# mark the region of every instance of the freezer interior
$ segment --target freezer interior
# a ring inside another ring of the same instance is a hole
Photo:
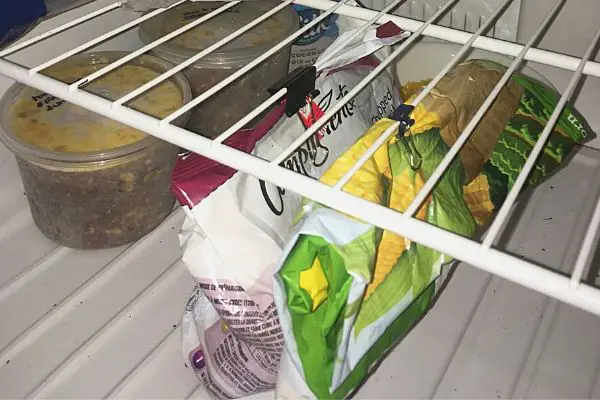
[[[13,154],[0,144],[0,322],[0,398],[209,398],[182,357],[179,325],[182,311],[195,283],[182,262],[178,234],[186,213],[179,207],[154,231],[134,244],[108,250],[80,251],[58,246],[44,237],[34,225]],[[600,317],[458,261],[447,267],[444,273],[452,277],[432,309],[382,363],[355,396],[361,398],[600,398]],[[600,193],[600,138],[576,150],[566,165],[541,185],[519,197],[496,246],[516,256],[567,274],[571,273]],[[593,0],[568,0],[537,47],[582,58],[600,21],[600,2]],[[139,14],[118,8],[48,39],[43,44],[23,50],[6,58],[26,66],[37,64],[138,18]],[[555,2],[544,0],[521,0],[498,25],[494,34],[500,39],[526,43]],[[600,132],[600,79],[586,75],[574,94],[574,103],[596,132]],[[48,19],[27,34],[28,38],[114,3],[109,0],[96,0]],[[462,1],[452,20],[443,20],[442,25],[469,30],[467,21],[478,20],[498,2]],[[400,77],[420,74],[419,62],[427,62],[439,70],[451,58],[449,53],[421,59],[409,50],[396,68]],[[544,75],[560,92],[566,89],[573,72],[528,61],[527,65]],[[134,29],[96,46],[95,50],[134,50],[143,46]],[[423,20],[439,5],[433,0],[429,3],[410,0],[397,14]],[[582,281],[593,286],[598,286],[600,255],[595,249]],[[375,0],[362,2],[373,9],[381,9],[388,3]],[[0,75],[0,93],[4,93],[13,81]],[[264,393],[255,398],[273,398],[273,393]]]

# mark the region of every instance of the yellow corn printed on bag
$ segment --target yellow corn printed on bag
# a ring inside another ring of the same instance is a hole
[[[379,360],[391,346],[405,335],[427,309],[435,293],[442,265],[451,260],[437,251],[315,203],[306,200],[275,274],[274,293],[285,340],[285,346],[278,383],[278,398],[305,398],[334,399],[347,397],[367,376],[371,366]],[[558,94],[537,81],[515,74],[476,129],[471,138],[443,176],[430,196],[422,205],[416,217],[439,227],[467,237],[474,236],[478,226],[484,225],[504,200],[558,101]],[[344,186],[345,191],[369,201],[403,212],[431,175],[505,71],[504,67],[487,61],[475,60],[456,66],[416,108],[411,116],[415,119],[409,138],[391,137]],[[567,105],[529,179],[529,185],[536,184],[559,165],[576,144],[587,139],[586,122],[571,107]],[[370,128],[320,179],[325,183],[334,185],[394,121],[383,118]],[[416,149],[422,158],[420,167],[413,169],[408,161]],[[422,84],[404,87],[406,91],[417,92],[423,88]]]

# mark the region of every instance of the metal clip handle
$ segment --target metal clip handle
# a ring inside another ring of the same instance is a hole
[[[302,107],[306,105],[306,98],[309,97],[313,98],[319,95],[319,91],[315,88],[317,72],[316,67],[311,66],[309,67],[301,67],[297,68],[281,80],[268,89],[269,93],[273,95],[283,88],[287,88],[286,101],[286,116],[291,117],[297,113]]]

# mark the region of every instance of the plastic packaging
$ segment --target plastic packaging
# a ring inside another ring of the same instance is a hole
[[[261,103],[269,97],[268,88],[287,75],[291,44],[272,56],[246,74],[206,100],[194,109],[188,126],[190,130],[208,137],[215,137],[253,110]],[[189,81],[194,96],[198,96],[255,59],[298,29],[298,17],[290,5],[276,14],[217,50],[199,60],[184,71]],[[262,0],[244,1],[168,42],[155,48],[153,53],[168,61],[179,64],[262,15],[276,6],[278,2]],[[186,2],[141,24],[140,29],[140,36],[143,42],[149,43],[224,5],[224,2]],[[254,126],[266,113],[249,123],[248,127]]]
[[[305,199],[292,237],[285,246],[284,255],[276,269],[274,293],[285,341],[278,384],[277,398],[344,398],[352,394],[389,350],[415,325],[430,306],[437,290],[441,268],[450,258],[432,249]],[[559,98],[557,93],[531,78],[516,74],[501,92],[467,143],[414,216],[426,222],[463,236],[472,237],[486,224],[501,205],[523,166]],[[421,189],[506,70],[504,66],[488,61],[472,60],[454,67],[417,106],[411,116],[416,122],[406,133],[424,160],[416,171],[410,164],[410,156],[403,145],[409,138],[392,136],[380,147],[342,189],[368,201],[403,212]],[[591,134],[586,122],[570,105],[566,107],[528,181],[529,186],[537,184],[565,161],[575,145],[588,139]],[[379,121],[323,174],[320,180],[329,185],[335,184],[365,152],[395,122],[386,118]],[[413,99],[426,84],[422,83],[405,90]]]
[[[239,397],[275,388],[283,339],[272,295],[272,281],[273,267],[279,258],[295,213],[299,206],[300,196],[194,154],[180,158],[174,173],[173,191],[188,213],[180,236],[184,262],[198,283],[182,317],[182,347],[186,359],[209,392],[218,398]],[[331,55],[337,68],[329,69],[326,65],[316,81],[316,87],[321,93],[290,119],[283,117],[285,104],[279,105],[252,130],[242,130],[226,140],[226,144],[266,159],[274,159],[320,116],[336,104],[378,65],[378,60],[371,54],[381,47],[373,40],[368,47],[355,42],[346,65],[341,65],[336,57],[339,53],[333,49]],[[390,113],[400,101],[391,73],[382,73],[284,162],[286,167],[306,176],[317,177],[340,155],[375,121]],[[395,35],[381,39],[381,43],[393,43],[407,36],[398,30]],[[361,51],[363,57],[357,60],[353,57]]]
[[[282,338],[272,296],[272,274],[300,200],[299,196],[245,174],[227,168],[194,155],[179,161],[174,174],[174,190],[181,202],[190,208],[180,236],[184,262],[198,283],[198,287],[185,312],[182,324],[183,353],[205,386],[217,397],[239,397],[275,387],[282,343]],[[377,78],[350,104],[342,109],[335,117],[284,162],[287,167],[308,176],[317,177],[364,132],[371,123],[391,111],[399,99],[391,75],[383,74]],[[281,118],[284,110],[281,106],[268,115],[279,119],[270,132],[253,146],[252,140],[256,140],[258,128],[251,132],[242,131],[233,136],[228,144],[247,151],[254,147],[254,154],[271,160],[293,142],[305,128],[299,117]],[[319,77],[316,85],[322,94],[313,101],[325,111],[340,101],[347,91],[372,71],[377,64],[371,57]],[[239,353],[243,353],[254,355],[245,358]],[[253,379],[259,376],[261,384]]]
[[[374,54],[409,37],[411,33],[400,28],[391,21],[389,21],[384,24],[380,25],[375,28],[365,30],[361,35],[353,36],[363,27],[351,28],[351,26],[339,36],[338,40],[331,45],[328,52],[315,61],[315,67],[319,70],[330,70],[347,65],[362,58],[366,54]],[[355,37],[348,42],[345,43],[351,36]],[[346,43],[342,46],[339,44]]]
[[[309,66],[313,65],[320,55],[336,40],[339,35],[340,29],[338,22],[338,14],[332,13],[320,23],[302,35],[293,43],[289,66],[290,70],[300,67]],[[294,4],[293,6],[298,14],[301,27],[306,25],[321,15],[323,11],[305,6]]]
[[[24,85],[14,84],[0,101],[0,139],[16,156],[34,222],[44,235],[59,244],[78,249],[93,249],[117,246],[136,240],[155,228],[172,210],[174,199],[170,192],[171,175],[179,148],[124,125]],[[87,85],[85,89],[104,97],[115,99],[150,80],[171,67],[168,63],[155,57],[142,56]],[[164,116],[178,108],[191,98],[191,92],[183,74],[179,74],[131,102],[128,106],[157,117]],[[74,56],[43,72],[48,75],[70,83],[127,54],[120,52],[100,52]],[[175,123],[184,124],[187,115]]]

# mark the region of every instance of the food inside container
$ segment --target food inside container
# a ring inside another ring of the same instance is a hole
[[[0,139],[15,154],[34,222],[45,236],[58,244],[77,249],[93,249],[113,247],[137,240],[154,229],[172,210],[174,199],[170,193],[170,181],[179,148],[135,129],[99,115],[40,91],[20,84],[14,84],[0,101]],[[142,56],[87,84],[83,89],[111,100],[116,99],[154,78],[171,67],[167,62],[151,56]],[[183,74],[176,75],[126,104],[137,111],[160,118],[178,109],[192,97],[189,86]],[[125,52],[100,52],[74,56],[44,71],[44,74],[67,83],[72,83],[124,56]],[[184,124],[188,116],[184,116],[175,123]]]
[[[287,45],[247,73],[204,101],[193,110],[188,128],[193,131],[207,137],[216,137],[254,109],[269,97],[268,88],[287,75],[291,45]],[[298,29],[299,25],[298,16],[290,5],[232,41],[203,57],[184,70],[189,82],[194,96],[198,96],[254,60]],[[280,3],[272,1],[257,0],[240,3],[179,36],[155,48],[154,54],[175,64],[183,62],[256,19]],[[140,25],[140,36],[142,41],[149,43],[223,6],[226,2],[187,2],[146,21]],[[248,127],[254,127],[262,115],[251,121]]]

